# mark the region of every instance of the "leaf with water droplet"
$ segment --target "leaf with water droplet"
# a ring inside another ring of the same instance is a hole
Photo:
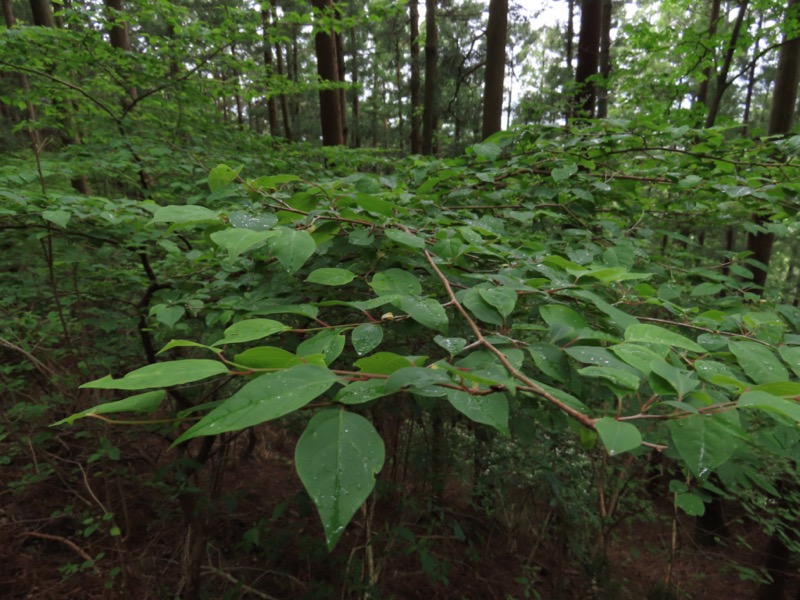
[[[327,409],[320,412],[312,418],[297,444],[295,454],[295,466],[301,480],[318,509],[325,533],[328,549],[333,550],[347,525],[355,513],[372,492],[375,484],[375,476],[382,468],[385,458],[385,451],[383,441],[370,422],[362,416],[342,410]]]
[[[608,452],[611,456],[638,448],[642,442],[642,437],[637,427],[630,423],[617,421],[618,420],[608,417],[599,418],[595,423],[596,429]]]

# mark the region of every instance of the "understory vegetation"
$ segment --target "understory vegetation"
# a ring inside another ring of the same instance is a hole
[[[138,64],[92,31],[9,25],[0,38],[3,76],[28,83],[4,89],[9,134],[0,154],[0,476],[0,584],[10,598],[639,598],[780,597],[796,580],[800,398],[799,137],[787,131],[745,135],[736,119],[701,127],[693,112],[678,109],[669,117],[623,109],[607,118],[513,124],[426,156],[395,147],[321,146],[246,128],[193,75],[216,55],[182,56],[177,66],[143,51]],[[94,61],[102,67],[80,79],[75,72]],[[71,59],[51,65],[46,49]]]

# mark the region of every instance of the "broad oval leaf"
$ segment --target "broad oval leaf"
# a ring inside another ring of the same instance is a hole
[[[447,389],[447,398],[452,406],[471,420],[475,422],[491,426],[506,436],[510,436],[508,423],[509,417],[509,408],[508,399],[504,393],[496,393],[480,396],[476,396],[460,390]]]
[[[403,296],[419,296],[422,291],[422,287],[417,276],[407,271],[400,269],[392,268],[376,273],[369,284],[377,296],[387,296],[397,294]]]
[[[770,348],[758,343],[750,341],[739,341],[731,340],[728,344],[729,349],[735,356],[739,364],[751,380],[758,384],[768,383],[789,380],[789,373]]]
[[[380,345],[384,334],[382,326],[378,324],[370,323],[364,323],[354,328],[351,334],[351,342],[358,355],[363,355],[368,353]]]
[[[726,416],[727,412],[713,415],[700,414],[669,421],[668,426],[676,449],[692,473],[700,479],[706,479],[712,471],[727,461],[734,453],[739,443],[733,427],[732,419],[736,419],[735,412],[731,412],[734,417]]]
[[[207,221],[219,221],[219,213],[202,206],[194,205],[171,205],[159,208],[152,217],[151,223],[176,223],[180,224]]]
[[[212,345],[215,346],[220,346],[228,344],[241,343],[257,340],[278,333],[289,330],[291,328],[275,320],[258,318],[240,321],[229,327],[225,330],[223,338]]]
[[[436,300],[432,298],[421,299],[413,297],[403,297],[400,303],[400,307],[411,316],[414,320],[423,325],[442,333],[447,333],[448,325],[449,324],[447,315],[441,304]]]
[[[352,281],[356,276],[354,273],[346,269],[336,268],[318,268],[311,272],[306,279],[307,282],[323,285],[334,286],[344,285]]]
[[[595,423],[596,429],[604,445],[611,456],[638,448],[642,442],[642,437],[640,432],[636,426],[627,422],[621,422],[609,417],[604,417],[599,419]]]
[[[53,424],[53,426],[64,424],[71,424],[76,420],[87,416],[120,412],[140,412],[147,413],[151,412],[157,408],[165,398],[166,393],[163,389],[135,395],[121,400],[98,405],[72,415]]]
[[[128,373],[120,379],[113,379],[110,375],[94,381],[83,384],[80,388],[101,389],[135,390],[168,387],[202,380],[216,375],[225,374],[229,372],[225,364],[217,360],[203,359],[187,359],[151,364]]]
[[[375,476],[383,467],[385,456],[383,440],[369,421],[359,415],[342,410],[328,409],[320,412],[312,418],[298,441],[295,452],[295,463],[297,472],[307,491],[317,507],[323,526],[329,551],[334,548],[354,514],[372,492],[375,484]]]
[[[229,253],[229,258],[236,259],[242,254],[264,243],[267,239],[276,234],[272,231],[255,231],[250,229],[240,228],[229,228],[210,233],[211,240]]]
[[[625,330],[625,340],[631,342],[661,344],[669,346],[681,348],[695,352],[701,353],[705,353],[705,349],[694,341],[682,335],[661,327],[649,324],[635,324],[628,326]]]
[[[199,436],[214,435],[230,431],[237,431],[273,419],[283,416],[300,408],[327,391],[337,380],[336,376],[324,367],[306,364],[294,366],[285,370],[260,376],[246,384],[232,396],[224,401],[178,438],[173,445]]]
[[[268,245],[281,265],[291,274],[299,270],[316,250],[316,243],[310,233],[305,230],[298,230],[283,227],[273,230],[277,233],[269,238]]]

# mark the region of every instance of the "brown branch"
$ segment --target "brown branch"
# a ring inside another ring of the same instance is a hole
[[[512,376],[523,383],[529,391],[545,399],[566,413],[588,429],[595,429],[595,420],[561,401],[513,366],[507,356],[486,339],[478,326],[458,300],[449,281],[436,264],[432,255],[424,249],[426,259],[432,269],[442,283],[452,303],[468,324],[480,344],[496,356]],[[401,226],[409,234],[409,229]]]

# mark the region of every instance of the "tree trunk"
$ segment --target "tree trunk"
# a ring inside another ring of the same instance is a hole
[[[490,0],[488,23],[486,32],[487,44],[486,62],[484,84],[482,136],[483,140],[501,130],[504,95],[504,82],[508,21],[508,0]]]
[[[722,99],[725,92],[733,81],[728,81],[728,77],[742,28],[745,16],[747,12],[749,0],[742,0],[740,4],[739,12],[729,39],[723,64],[717,76],[715,85],[714,96],[711,101],[705,125],[707,127],[712,127],[715,123],[721,104]]]
[[[352,80],[353,86],[351,103],[352,121],[352,146],[360,149],[361,141],[359,128],[360,124],[360,104],[358,83],[360,78],[359,69],[357,36],[355,27],[351,27],[352,61]]]
[[[610,49],[611,51],[611,31],[613,19],[613,4],[612,0],[603,0],[602,14],[602,27],[599,60],[599,70],[602,77],[602,81],[598,89],[597,114],[597,118],[607,118],[608,112],[609,93],[610,77],[612,69]]]
[[[746,95],[744,106],[744,110],[742,119],[743,127],[742,135],[747,137],[749,127],[751,108],[756,84],[757,80],[756,75],[756,70],[757,58],[760,50],[758,40],[753,49],[753,55],[752,60],[748,69],[748,79]],[[760,15],[757,26],[757,33],[754,39],[759,40],[763,26],[763,15]]]
[[[703,71],[703,80],[698,87],[698,90],[696,94],[695,101],[703,104],[707,107],[710,87],[710,82],[713,76],[713,62],[714,56],[713,39],[717,32],[717,27],[720,16],[720,0],[711,0],[711,7],[709,19],[708,33],[709,45],[711,46],[704,49],[704,58],[710,58],[711,62]]]
[[[438,91],[438,28],[436,20],[437,4],[436,0],[426,0],[426,29],[425,62],[424,105],[423,112],[423,125],[421,149],[421,153],[425,155],[433,155]]]
[[[572,72],[574,55],[574,37],[575,35],[574,26],[575,4],[576,0],[568,0],[568,15],[566,37],[566,46],[565,50],[566,60],[566,67],[570,73]]]
[[[333,33],[336,46],[337,68],[338,81],[343,84],[345,81],[344,37],[338,30]],[[347,144],[348,136],[347,107],[345,88],[343,86],[338,89],[339,97],[339,105],[341,116],[341,121],[343,144]],[[334,9],[337,20],[341,21],[342,17],[341,10],[334,3]]]
[[[341,96],[338,89],[321,89],[319,93],[320,99],[320,115],[323,143],[326,146],[341,145],[345,144],[340,100]],[[315,48],[317,60],[317,70],[324,86],[326,82],[339,82],[337,50],[335,39],[330,31],[318,30],[315,35]],[[333,0],[312,0],[312,5],[323,14],[332,15]]]
[[[780,48],[775,83],[773,92],[768,133],[774,135],[787,134],[793,125],[798,83],[800,76],[800,36],[789,39],[785,38]],[[768,273],[767,267],[770,261],[775,234],[765,231],[748,234],[747,249],[752,252],[751,257],[763,264],[763,268],[759,266],[753,267],[753,285],[760,288],[759,293],[763,296]],[[789,0],[784,18],[785,23],[790,26],[796,20],[800,0]],[[769,215],[755,214],[752,218],[757,225],[763,226],[769,221]]]
[[[30,4],[34,26],[39,26],[53,28],[55,27],[50,0],[30,0]]]
[[[122,0],[105,0],[105,6],[110,9],[109,22],[111,26],[109,30],[109,35],[111,46],[115,48],[130,52],[131,50],[130,42],[127,23],[119,18],[124,10]]]
[[[590,79],[598,74],[600,44],[602,28],[603,0],[582,0],[581,25],[578,48],[576,72],[576,92],[573,100],[572,117],[594,118],[595,114],[597,91],[596,83]]]
[[[410,142],[412,154],[419,154],[421,150],[420,123],[420,61],[419,30],[419,19],[418,0],[409,0],[410,34],[410,106],[411,121]]]
[[[262,35],[264,64],[267,78],[272,78],[274,75],[274,63],[271,43],[269,37],[270,15],[270,11],[263,7],[261,11]],[[270,95],[267,100],[267,110],[270,135],[277,138],[279,134],[279,126],[277,104],[274,95]]]

